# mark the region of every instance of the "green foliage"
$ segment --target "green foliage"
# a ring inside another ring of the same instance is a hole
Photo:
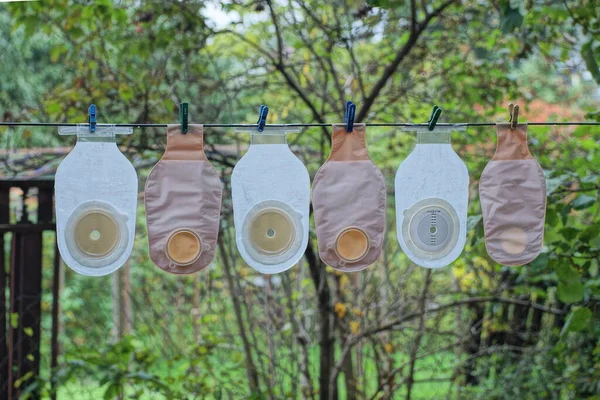
[[[584,60],[588,69],[596,81],[600,84],[600,66],[598,65],[598,61],[600,58],[600,43],[597,43],[591,40],[582,45],[581,53]]]
[[[224,379],[215,385],[210,369],[204,367],[210,364],[210,357],[215,348],[202,345],[185,354],[177,354],[166,358],[159,348],[145,346],[142,342],[131,336],[126,336],[117,343],[104,345],[100,348],[80,348],[75,352],[65,355],[65,361],[53,375],[52,381],[38,380],[32,383],[27,392],[41,389],[41,394],[46,396],[50,395],[52,383],[60,389],[66,387],[76,391],[80,397],[91,397],[92,389],[88,392],[82,387],[74,389],[75,385],[85,385],[92,377],[98,384],[99,390],[93,392],[100,393],[104,399],[113,399],[118,396],[134,399],[156,396],[167,399],[178,398],[219,398],[225,393],[232,394],[239,393],[236,382]]]
[[[584,291],[584,287],[580,280],[580,276],[576,270],[564,264],[560,264],[556,266],[556,272],[559,278],[559,282],[557,290],[558,298],[565,303],[569,303],[581,301],[583,299]]]
[[[509,33],[521,27],[524,20],[523,11],[521,7],[524,3],[520,2],[504,1],[503,7],[502,14],[501,26],[504,33]],[[516,5],[512,3],[517,3]]]
[[[583,330],[587,326],[592,314],[591,310],[587,308],[577,308],[570,313],[566,321],[561,334],[568,332],[577,332]]]

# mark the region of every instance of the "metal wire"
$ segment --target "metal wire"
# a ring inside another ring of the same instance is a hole
[[[88,124],[66,123],[51,123],[29,122],[0,122],[0,126],[29,126],[58,127],[63,126],[67,127],[84,126]],[[563,122],[528,122],[527,125],[534,126],[600,126],[600,122],[585,122],[581,121]],[[332,123],[293,123],[291,124],[268,124],[264,127],[275,127],[279,128],[292,127],[325,127],[332,126]],[[427,126],[427,123],[366,123],[365,126],[378,127],[400,127]],[[107,126],[139,128],[152,128],[167,127],[169,124],[97,124],[97,126]],[[497,122],[469,122],[467,123],[437,123],[436,126],[465,126],[470,127],[495,126]],[[207,128],[255,128],[257,124],[201,124]]]

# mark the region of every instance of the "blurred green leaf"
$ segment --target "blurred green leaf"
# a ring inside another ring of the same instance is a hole
[[[598,201],[596,197],[588,196],[590,195],[580,194],[571,204],[575,210],[581,210],[591,206]]]
[[[580,282],[564,282],[562,281],[558,283],[557,294],[560,300],[565,303],[573,303],[578,302],[582,300],[584,295],[584,285]]]
[[[588,322],[591,317],[592,313],[590,309],[583,307],[574,310],[569,314],[565,322],[565,324],[561,332],[561,336],[568,332],[578,332],[583,330],[587,326]]]
[[[581,50],[581,55],[585,62],[587,68],[597,83],[600,84],[600,68],[597,61],[600,56],[600,52],[597,47],[593,39],[592,39],[582,45]]]
[[[503,33],[509,33],[522,26],[524,18],[520,11],[518,7],[513,8],[508,0],[504,6],[502,14],[501,26]]]
[[[533,262],[532,260],[531,266],[534,271],[540,271],[546,269],[549,263],[548,254],[546,253],[541,253]]]

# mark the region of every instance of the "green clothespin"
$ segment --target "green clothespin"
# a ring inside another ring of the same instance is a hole
[[[436,105],[434,105],[431,115],[428,121],[428,129],[429,131],[433,131],[443,110]]]
[[[183,134],[187,134],[188,132],[188,103],[180,103],[179,114],[179,121],[181,125],[181,130]]]

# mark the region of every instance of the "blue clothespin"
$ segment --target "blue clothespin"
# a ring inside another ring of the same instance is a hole
[[[346,101],[345,117],[346,131],[349,133],[353,131],[354,120],[355,118],[356,105],[351,102],[352,101]]]
[[[94,133],[96,129],[97,119],[97,109],[95,104],[91,104],[88,109],[88,120],[89,128],[90,132]]]
[[[180,103],[179,114],[179,119],[181,127],[181,131],[184,135],[188,133],[188,103]]]
[[[257,128],[258,132],[263,132],[265,127],[266,122],[268,113],[269,110],[267,106],[263,105],[260,106],[259,117],[257,123]]]
[[[428,129],[429,131],[433,131],[443,110],[436,105],[434,105],[431,115],[428,121]]]

